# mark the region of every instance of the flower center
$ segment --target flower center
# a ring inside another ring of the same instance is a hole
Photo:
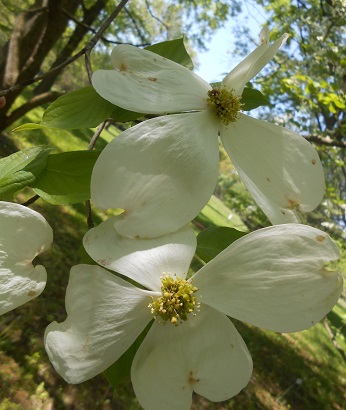
[[[191,283],[174,275],[174,277],[165,275],[161,277],[162,287],[161,285],[162,296],[155,300],[153,298],[151,303],[148,305],[155,319],[158,318],[166,322],[169,321],[174,324],[177,325],[179,321],[183,321],[187,320],[187,316],[200,306],[200,303],[197,303],[194,293],[198,291],[198,288],[193,286]]]
[[[225,125],[227,125],[232,122],[235,122],[238,118],[238,112],[240,111],[243,104],[241,102],[241,96],[234,96],[232,92],[224,88],[219,89],[213,89],[208,91],[208,97],[206,101],[209,107],[212,109]]]

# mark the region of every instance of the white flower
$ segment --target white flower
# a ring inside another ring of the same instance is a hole
[[[103,98],[126,109],[162,116],[144,122],[126,131],[110,143],[101,154],[95,166],[91,181],[91,198],[100,209],[122,208],[126,211],[117,226],[118,232],[129,237],[156,237],[178,229],[195,217],[208,201],[216,185],[219,159],[218,138],[219,134],[226,150],[245,185],[272,223],[298,222],[295,212],[297,208],[302,211],[311,211],[321,202],[324,190],[323,171],[317,152],[305,139],[291,130],[263,121],[255,119],[239,112],[239,100],[245,86],[268,62],[286,40],[286,34],[269,46],[268,33],[264,28],[261,33],[261,44],[223,79],[220,90],[212,90],[210,85],[188,69],[149,51],[126,45],[114,47],[111,58],[115,70],[99,70],[94,73],[92,81],[95,89]]]
[[[6,202],[0,202],[0,315],[5,313],[29,301],[39,295],[43,290],[46,283],[47,277],[45,268],[41,265],[33,266],[32,261],[37,255],[50,247],[53,239],[52,229],[44,218],[38,213],[24,206],[18,204]]]
[[[285,224],[259,230],[243,237],[231,245],[200,270],[190,279],[186,280],[186,273],[196,248],[196,239],[191,228],[185,227],[172,234],[154,239],[129,239],[117,234],[109,220],[86,233],[84,244],[91,257],[108,269],[116,271],[142,285],[146,290],[135,286],[98,266],[79,265],[72,268],[66,295],[67,319],[61,323],[52,322],[45,332],[45,348],[57,372],[69,383],[80,383],[104,371],[126,351],[152,319],[156,318],[135,356],[131,367],[131,377],[134,389],[140,403],[147,410],[186,410],[190,408],[193,390],[212,401],[226,400],[239,392],[249,381],[252,370],[252,361],[244,342],[227,316],[278,332],[293,332],[308,328],[316,323],[333,308],[342,290],[342,275],[324,269],[324,263],[339,258],[339,250],[328,235],[314,228],[297,224]]]

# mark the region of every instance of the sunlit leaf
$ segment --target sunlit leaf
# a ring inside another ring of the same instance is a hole
[[[263,95],[260,91],[253,88],[247,87],[245,87],[242,94],[242,98],[241,102],[245,105],[242,108],[242,110],[247,111],[249,111],[258,107],[262,105],[269,105],[270,103]]]
[[[65,94],[53,102],[44,113],[40,124],[35,124],[29,123],[18,127],[13,131],[18,131],[39,128],[73,129],[82,128],[92,128],[97,126],[108,118],[112,118],[117,121],[121,122],[125,122],[139,118],[142,114],[129,111],[116,106],[105,100],[100,96],[96,92],[92,86],[90,86]]]
[[[214,226],[230,227],[240,231],[247,232],[248,230],[247,226],[243,222],[240,216],[235,212],[226,206],[225,203],[218,198],[213,194],[206,206],[202,209],[200,213],[196,218],[199,223],[205,227]]]
[[[68,152],[55,154],[48,157],[46,167],[36,180],[31,185],[35,192],[48,202],[55,205],[80,203],[90,198],[90,180],[93,167],[99,155],[100,151],[72,151]]]
[[[39,124],[30,123],[22,125],[13,130],[18,131],[47,128],[66,129],[91,128],[98,126],[100,123],[110,118],[117,122],[128,122],[142,117],[144,113],[138,113],[126,110],[111,103],[104,99],[96,92],[92,86],[90,86],[65,94],[54,101],[45,111]],[[193,65],[192,61],[185,48],[182,37],[181,39],[166,41],[147,47],[147,49],[155,53],[178,63],[188,68],[192,69]]]
[[[195,67],[189,55],[186,50],[183,40],[183,38],[174,40],[166,41],[159,43],[146,47],[146,49],[164,57],[173,61],[191,70]]]
[[[50,128],[46,126],[38,123],[27,123],[22,125],[21,125],[17,127],[12,130],[13,132],[29,130],[38,129],[43,129]]]
[[[345,103],[342,99],[341,101],[341,98],[337,99],[339,98],[335,98],[334,103],[336,106],[337,107],[341,109],[345,109],[346,107]]]
[[[45,169],[48,155],[55,148],[50,146],[35,146],[37,147],[28,148],[8,156],[4,158],[0,159],[0,195],[3,195],[13,193],[33,183],[39,174]]]

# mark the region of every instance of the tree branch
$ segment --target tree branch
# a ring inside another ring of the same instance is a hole
[[[122,9],[126,4],[129,0],[122,0],[111,15],[105,20],[98,31],[90,41],[77,53],[73,56],[68,58],[64,62],[48,71],[31,79],[17,84],[7,89],[0,91],[0,96],[5,96],[13,91],[22,89],[30,85],[43,79],[50,74],[56,71],[60,70],[73,62],[83,55],[91,51],[100,39],[113,20],[114,20]]]
[[[335,336],[330,327],[327,321],[327,319],[324,319],[323,323],[324,323],[325,328],[332,342],[336,349],[337,349],[344,360],[346,363],[346,355],[344,351],[338,343],[335,338]]]
[[[5,126],[12,124],[16,120],[21,117],[34,108],[46,103],[56,100],[56,99],[63,94],[58,92],[49,91],[49,92],[44,93],[34,97],[30,100],[25,103],[11,113],[5,120]]]
[[[39,195],[35,195],[25,202],[20,205],[24,206],[28,206],[27,207],[35,202],[39,199],[40,199],[40,196]]]
[[[346,11],[342,12],[337,18],[333,19],[330,19],[330,22],[329,26],[328,26],[326,31],[322,40],[322,42],[325,42],[330,33],[331,29],[336,27],[338,21],[345,15]],[[330,18],[330,16],[328,17]]]
[[[63,10],[64,14],[69,17],[69,19],[73,21],[74,23],[83,27],[94,34],[96,34],[97,30],[92,27],[88,25],[83,21],[79,21],[72,15],[65,10]],[[132,45],[136,47],[143,47],[151,45],[149,44],[151,43],[145,42],[146,43],[137,44],[129,42],[124,42],[126,43],[119,41],[111,40],[103,36],[99,39],[106,43],[117,45],[124,44]]]
[[[147,0],[145,0],[146,6],[148,11],[152,18],[153,18],[158,21],[158,22],[164,26],[167,31],[168,33],[170,28],[164,21],[161,20],[161,19],[154,15],[150,7],[149,1]]]
[[[107,120],[106,120],[99,125],[90,142],[88,146],[87,150],[93,150],[95,144],[97,140],[104,128],[107,122]],[[85,201],[85,202],[87,217],[87,225],[89,229],[93,228],[94,227],[94,223],[92,215],[91,202],[90,200]]]
[[[86,46],[85,49],[85,61],[89,79],[90,82],[92,73],[89,57],[91,50],[97,42],[102,36],[105,31],[109,25],[116,17],[119,13],[121,9],[125,6],[128,0],[123,0],[116,9],[114,13],[108,18],[97,33],[93,38],[88,44],[91,44],[90,47]],[[106,125],[106,121],[103,121],[98,127],[96,131],[91,140],[87,149],[91,150],[93,149],[97,139]],[[91,203],[89,199],[85,202],[87,217],[87,225],[89,229],[94,228],[94,223],[92,215]]]
[[[132,22],[136,31],[137,31],[137,34],[144,44],[145,41],[146,42],[145,36],[144,36],[139,27],[135,19],[130,12],[126,6],[124,9],[128,15]]]
[[[304,138],[308,141],[316,143],[320,145],[332,146],[337,147],[346,148],[346,142],[344,142],[336,141],[328,137],[326,138],[321,137],[312,135],[313,136],[304,136]]]
[[[73,32],[70,36],[67,42],[58,55],[50,68],[51,69],[62,63],[73,54],[86,34],[88,33],[88,29],[84,25],[88,26],[94,22],[106,5],[108,0],[96,0],[94,4],[88,9],[83,8],[83,19],[81,24],[77,24]],[[39,85],[34,89],[33,93],[36,95],[49,91],[57,78],[60,74],[60,70],[51,74],[41,81]],[[70,20],[74,21],[76,20],[70,10],[62,6],[61,9],[62,14]],[[96,34],[96,29],[94,34]]]
[[[98,126],[98,127],[91,140],[90,141],[89,145],[87,149],[88,150],[93,150],[95,144],[99,136],[103,130],[107,122],[107,120],[103,122]]]

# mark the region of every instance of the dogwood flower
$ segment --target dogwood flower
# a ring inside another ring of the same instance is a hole
[[[258,230],[243,237],[232,244],[189,279],[187,273],[196,248],[196,239],[190,227],[186,226],[174,233],[155,239],[131,239],[121,236],[113,229],[113,221],[109,220],[86,233],[84,244],[89,255],[107,270],[99,266],[79,265],[72,268],[66,295],[67,319],[61,323],[53,322],[47,328],[45,334],[45,348],[55,369],[68,383],[79,383],[89,379],[105,370],[125,352],[151,321],[152,325],[135,355],[130,372],[135,394],[145,410],[188,410],[191,405],[193,391],[212,401],[222,401],[234,396],[248,384],[252,371],[252,361],[244,342],[228,316],[277,332],[293,332],[308,328],[318,322],[334,306],[342,290],[341,274],[325,270],[324,263],[339,258],[339,250],[328,235],[314,228],[298,224],[285,224]],[[140,288],[108,271],[113,270],[138,283]]]
[[[105,99],[126,109],[161,116],[144,122],[126,131],[114,140],[104,149],[95,165],[91,181],[91,199],[100,209],[122,208],[126,211],[116,227],[118,232],[129,237],[156,237],[176,230],[194,218],[208,201],[216,185],[219,159],[218,135],[245,185],[272,223],[299,222],[295,210],[311,211],[321,202],[324,190],[323,170],[316,150],[300,135],[286,128],[250,117],[241,112],[241,98],[244,87],[271,59],[286,40],[286,34],[270,45],[268,31],[264,28],[261,33],[261,44],[225,77],[220,88],[214,88],[188,69],[172,61],[146,50],[127,45],[119,45],[113,49],[111,59],[115,70],[98,70],[93,74],[92,83],[96,91]]]
[[[41,265],[33,266],[32,261],[37,255],[50,247],[53,239],[52,229],[46,220],[38,213],[24,206],[18,204],[6,202],[0,202],[0,314],[3,314],[27,302],[41,294],[46,284],[47,277],[45,268]]]

